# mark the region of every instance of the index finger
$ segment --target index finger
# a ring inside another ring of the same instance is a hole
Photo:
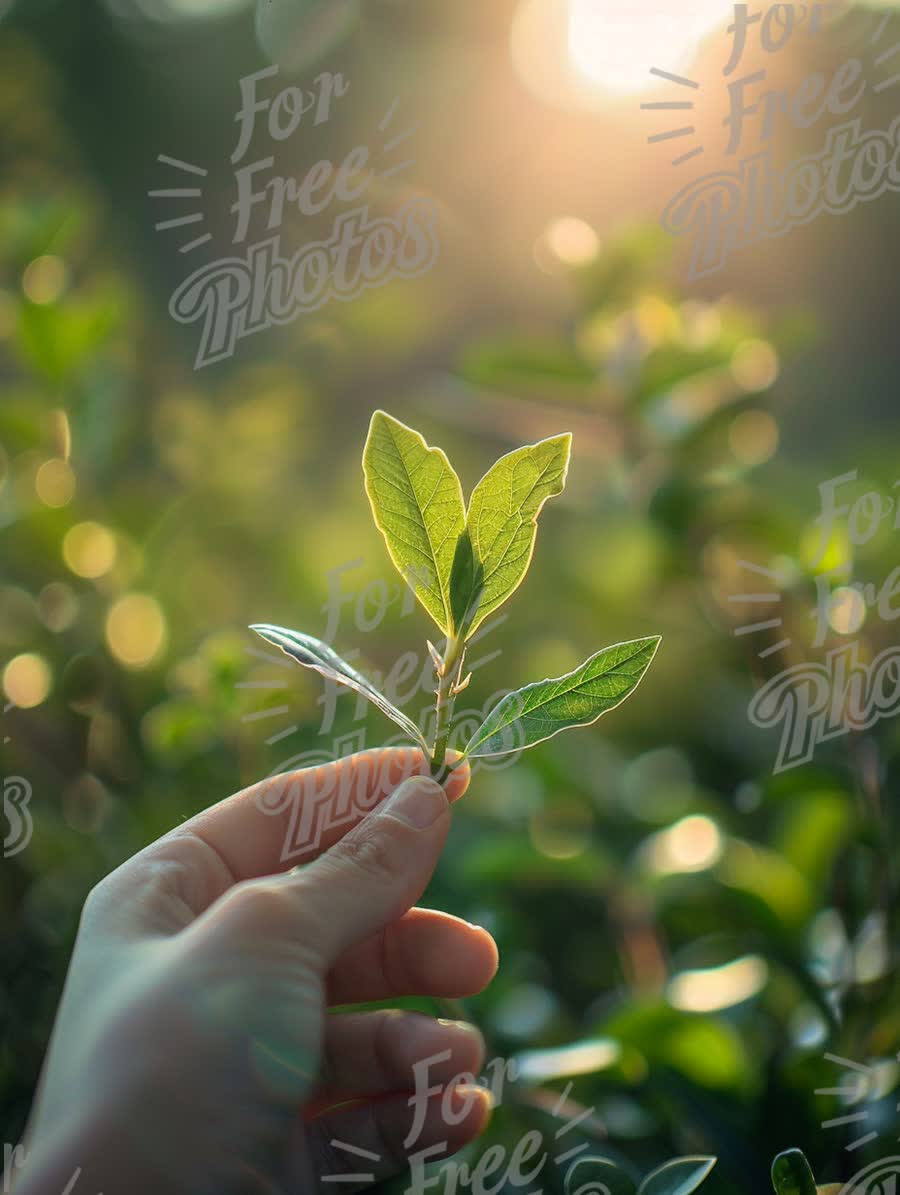
[[[177,828],[167,839],[190,833],[200,838],[218,854],[237,881],[274,874],[313,859],[334,844],[404,780],[415,775],[430,775],[430,761],[418,747],[391,747],[360,752],[337,761],[269,777],[214,805]],[[464,761],[442,784],[451,803],[463,795],[470,780],[470,766]],[[460,759],[457,753],[448,752],[450,762]]]

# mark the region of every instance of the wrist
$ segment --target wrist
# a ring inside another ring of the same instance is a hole
[[[65,1124],[49,1131],[39,1124],[24,1146],[24,1159],[11,1173],[11,1195],[147,1195],[175,1195],[175,1188],[166,1184],[161,1174],[153,1173],[152,1159],[140,1156],[128,1134],[100,1114],[82,1114],[68,1118]]]

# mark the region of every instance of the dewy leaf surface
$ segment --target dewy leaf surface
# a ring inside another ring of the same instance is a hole
[[[325,677],[350,688],[363,695],[407,733],[428,752],[428,747],[420,731],[412,721],[396,707],[365,677],[344,660],[327,644],[313,637],[285,628],[268,624],[256,624],[249,627],[268,642],[277,647],[301,665],[315,670]]]
[[[562,677],[533,683],[504,697],[487,716],[466,747],[464,754],[473,757],[505,754],[532,746],[568,728],[589,725],[622,702],[634,691],[655,655],[661,638],[654,636],[609,647],[597,653],[576,669]]]
[[[538,516],[545,502],[564,490],[573,437],[567,433],[516,450],[499,459],[476,486],[470,500],[467,516],[467,528],[472,544],[475,560],[480,569],[481,592],[476,612],[466,631],[470,634],[516,590],[528,571],[534,547]]]
[[[457,542],[466,522],[460,482],[442,450],[428,446],[421,435],[380,410],[373,413],[363,458],[366,488],[376,523],[385,539],[391,559],[441,630],[448,634],[452,631],[450,580]]]

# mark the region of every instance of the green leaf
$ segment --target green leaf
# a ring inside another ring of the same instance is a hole
[[[516,590],[528,571],[534,547],[538,516],[545,502],[564,490],[573,437],[566,433],[514,451],[499,459],[477,485],[472,493],[466,518],[466,524],[476,563],[482,570],[480,600],[467,628],[469,634]]]
[[[701,1185],[716,1164],[716,1158],[704,1156],[694,1156],[674,1159],[660,1166],[645,1178],[639,1189],[638,1195],[689,1195]]]
[[[568,728],[589,725],[625,700],[635,689],[652,661],[661,640],[656,636],[608,647],[597,653],[576,669],[562,677],[533,683],[505,696],[491,711],[466,746],[464,755],[475,757],[505,754],[532,746]]]
[[[384,536],[393,563],[412,586],[418,599],[444,633],[452,634],[453,620],[450,596],[450,580],[457,544],[466,522],[460,482],[441,449],[428,447],[421,435],[380,410],[372,416],[363,458],[366,487],[376,523]]]
[[[635,1195],[635,1186],[625,1171],[605,1157],[582,1157],[574,1163],[566,1174],[565,1183],[565,1195]]]
[[[405,731],[427,752],[428,747],[421,733],[414,723],[388,700],[373,684],[344,660],[327,644],[313,637],[285,628],[268,624],[254,624],[250,628],[268,642],[279,648],[298,663],[318,672],[325,677],[354,690],[364,696]]]
[[[798,1149],[789,1149],[777,1155],[772,1164],[772,1179],[774,1188],[778,1195],[816,1195],[816,1183],[810,1166],[802,1151]]]
[[[475,558],[468,528],[464,528],[457,542],[450,578],[450,590],[451,612],[454,626],[459,634],[464,635],[477,609],[483,589],[484,568]]]

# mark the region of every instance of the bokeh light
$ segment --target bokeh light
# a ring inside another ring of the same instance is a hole
[[[43,463],[37,471],[35,478],[35,489],[38,496],[45,505],[52,508],[62,508],[70,502],[75,492],[75,476],[67,461],[60,459],[52,459]]]
[[[595,230],[584,220],[574,217],[561,217],[550,224],[540,239],[541,246],[555,259],[564,266],[578,266],[587,264],[595,258],[599,250],[600,242]]]
[[[297,72],[319,59],[343,39],[358,19],[361,0],[258,0],[256,12],[256,32],[260,47],[271,61],[292,72]]]
[[[823,528],[814,524],[806,528],[802,534],[800,546],[800,555],[804,565],[818,573],[839,572],[850,568],[853,562],[854,552],[845,521],[835,519],[828,529],[828,540],[823,544]]]
[[[592,821],[588,807],[577,801],[557,800],[550,806],[533,813],[529,827],[532,841],[536,849],[549,858],[562,860],[576,857],[585,851],[589,843]]]
[[[76,524],[67,532],[63,542],[63,557],[70,570],[77,575],[87,579],[96,579],[108,573],[115,563],[117,550],[115,537],[107,528],[95,522],[90,521]]]
[[[867,609],[865,601],[861,593],[854,588],[843,586],[836,589],[832,596],[828,614],[829,625],[837,634],[852,635],[859,631],[866,621]]]
[[[767,389],[773,385],[779,376],[779,358],[774,346],[763,340],[753,339],[742,342],[735,350],[732,360],[732,374],[738,385],[748,392],[755,392]]]
[[[38,706],[48,697],[52,682],[52,675],[47,661],[40,655],[33,653],[23,653],[10,660],[4,669],[2,678],[3,690],[9,701],[19,708],[28,709]]]
[[[740,463],[749,467],[761,465],[771,459],[777,450],[779,442],[779,432],[777,422],[769,412],[758,410],[744,411],[734,419],[729,430],[729,445],[733,454]]]
[[[667,992],[668,999],[674,1007],[687,1012],[706,1013],[718,1011],[746,1001],[759,993],[768,981],[768,967],[764,959],[757,956],[747,956],[718,967],[685,971],[671,979],[668,985]]]
[[[709,818],[702,815],[691,815],[682,819],[669,829],[656,835],[645,845],[644,855],[651,868],[659,874],[691,873],[705,870],[716,864],[722,855],[722,840],[717,825]]]
[[[119,598],[110,609],[107,616],[105,629],[106,639],[111,652],[124,665],[131,668],[147,667],[160,653],[166,643],[167,629],[164,613],[156,599],[146,594],[132,593]]]
[[[39,614],[46,627],[57,633],[69,629],[76,621],[79,609],[78,601],[70,586],[62,582],[50,582],[39,591],[37,602]]]
[[[40,305],[46,305],[57,301],[64,291],[67,280],[67,269],[65,264],[58,256],[44,255],[33,260],[25,269],[22,279],[22,288],[25,295],[31,302]]]
[[[590,1041],[578,1042],[563,1047],[521,1052],[515,1058],[519,1078],[534,1083],[539,1083],[554,1079],[592,1073],[606,1069],[616,1064],[621,1059],[622,1049],[615,1040],[599,1038]]]

